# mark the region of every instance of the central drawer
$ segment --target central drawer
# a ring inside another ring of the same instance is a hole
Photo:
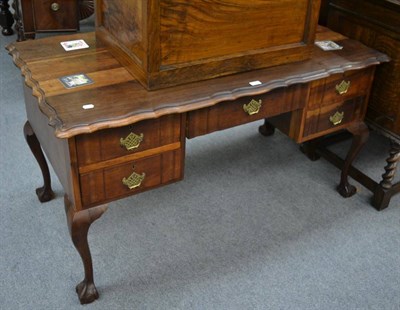
[[[186,136],[190,138],[229,128],[254,121],[281,114],[287,112],[303,108],[306,103],[308,91],[308,84],[298,84],[289,87],[279,88],[263,94],[244,97],[234,100],[221,102],[211,107],[193,111],[188,113],[188,121],[186,131]]]

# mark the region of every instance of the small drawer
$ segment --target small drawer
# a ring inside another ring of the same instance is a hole
[[[267,93],[259,95],[255,95],[250,97],[243,97],[236,100],[221,102],[211,107],[198,110],[188,113],[188,119],[186,136],[190,138],[233,127],[239,125],[276,115],[304,107],[307,99],[307,84],[299,84],[288,87],[276,89]]]
[[[123,197],[139,193],[149,189],[181,180],[183,176],[183,149],[179,149],[134,161],[93,171],[80,175],[82,202],[85,208],[110,201],[114,199]]]
[[[78,11],[78,1],[52,0],[33,0],[33,6],[35,22],[35,27],[36,31],[67,30],[79,30]]]
[[[307,112],[304,128],[303,137],[315,138],[329,133],[342,128],[354,121],[363,119],[365,108],[365,97],[361,96],[346,101],[343,103],[335,104],[328,106],[324,106],[319,109],[312,110]]]
[[[175,114],[159,118],[139,122],[132,125],[118,128],[103,130],[90,134],[80,135],[76,137],[77,149],[77,154],[79,166],[82,166],[131,154],[137,152],[170,144],[181,141],[181,115]]]
[[[336,74],[324,79],[312,82],[310,92],[310,98],[308,104],[308,108],[309,110],[324,106],[328,106],[336,103],[343,102],[351,98],[359,96],[366,96],[369,92],[370,87],[373,77],[374,68],[369,68],[362,70],[348,71],[343,74]]]

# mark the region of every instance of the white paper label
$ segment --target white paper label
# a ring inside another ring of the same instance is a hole
[[[86,104],[81,107],[86,110],[89,109],[93,109],[94,107],[94,105],[92,104]]]
[[[62,42],[60,43],[65,50],[68,51],[77,50],[87,48],[89,48],[88,44],[83,40],[74,40],[72,41],[68,41]]]

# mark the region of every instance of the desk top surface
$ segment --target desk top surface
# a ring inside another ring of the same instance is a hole
[[[332,40],[343,46],[343,50],[324,51],[316,46],[310,60],[278,66],[159,90],[148,91],[116,60],[102,43],[96,40],[94,33],[82,33],[65,36],[58,36],[10,44],[7,48],[25,78],[25,83],[32,88],[33,95],[38,97],[40,110],[49,118],[49,124],[54,127],[56,137],[67,138],[80,134],[93,132],[101,129],[124,126],[141,120],[155,118],[166,114],[181,113],[214,105],[219,102],[265,93],[279,87],[283,87],[298,83],[303,83],[323,78],[330,75],[350,70],[360,69],[388,61],[388,57],[355,41],[321,27],[317,34],[317,40]],[[93,84],[70,89],[66,89],[58,79],[63,76],[84,73],[94,80]],[[90,46],[86,49],[66,52],[59,42],[82,39]],[[95,108],[83,110],[85,104],[92,104]],[[250,81],[261,81],[258,86],[250,86]]]

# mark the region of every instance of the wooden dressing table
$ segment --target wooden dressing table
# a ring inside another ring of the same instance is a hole
[[[346,128],[355,137],[346,159],[338,189],[341,195],[347,197],[355,194],[355,188],[348,183],[348,171],[352,162],[368,138],[368,130],[363,121],[376,65],[389,60],[387,56],[343,36],[321,28],[317,36],[318,40],[331,39],[343,46],[342,50],[326,52],[314,46],[312,57],[308,60],[152,91],[146,90],[111,54],[107,47],[97,40],[93,33],[56,37],[10,44],[7,48],[25,78],[25,93],[27,117],[24,132],[27,141],[42,170],[45,185],[36,191],[41,203],[53,198],[48,167],[42,149],[53,167],[65,191],[65,206],[71,238],[82,259],[85,273],[84,279],[76,288],[81,303],[90,303],[99,297],[93,281],[92,262],[87,237],[89,226],[107,210],[106,203],[183,179],[186,139],[262,119],[267,119],[259,132],[267,136],[278,128],[299,144]],[[68,90],[59,82],[58,77],[84,72],[93,80],[93,84]],[[60,41],[83,39],[88,43],[89,49],[67,52],[62,49]],[[255,87],[248,84],[253,81],[260,81]],[[82,107],[89,104],[93,107],[88,109]]]

